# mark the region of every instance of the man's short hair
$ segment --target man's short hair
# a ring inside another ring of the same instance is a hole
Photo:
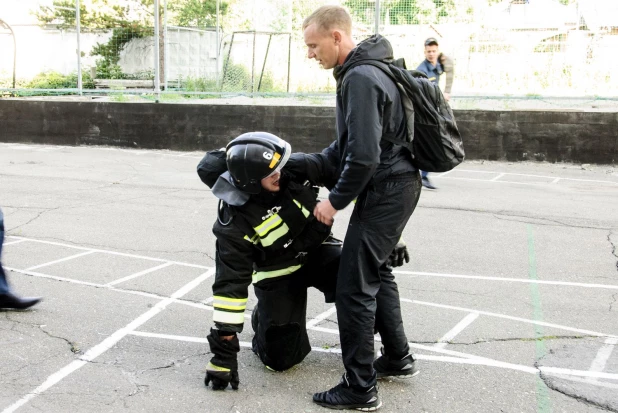
[[[436,38],[432,37],[431,37],[427,39],[426,38],[424,45],[427,46],[433,45],[438,46],[439,44]]]
[[[325,5],[317,9],[309,16],[304,21],[302,27],[303,32],[309,25],[315,23],[321,31],[328,31],[334,29],[341,29],[346,35],[351,35],[352,22],[351,17],[347,10],[344,7],[336,5]]]

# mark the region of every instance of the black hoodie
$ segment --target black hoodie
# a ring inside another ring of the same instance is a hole
[[[386,134],[405,141],[406,130],[405,115],[398,89],[394,82],[378,68],[370,65],[355,65],[364,60],[377,60],[387,63],[393,61],[393,52],[390,43],[381,35],[375,35],[360,43],[350,53],[343,64],[334,68],[333,75],[337,81],[336,114],[337,140],[323,151],[322,155],[327,157],[330,162],[337,167],[337,182],[330,192],[329,199],[334,208],[339,210],[344,208],[362,193],[368,184],[377,184],[389,176],[416,170],[411,163],[409,152],[401,146],[392,144],[381,139]]]

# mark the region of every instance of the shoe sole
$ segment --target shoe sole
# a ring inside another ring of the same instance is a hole
[[[378,371],[377,377],[378,379],[391,378],[395,378],[408,379],[417,376],[420,372],[420,370],[418,370],[412,374],[404,374],[406,373],[398,374],[389,374],[381,375]]]
[[[368,412],[378,410],[382,405],[381,399],[377,406],[367,407],[359,404],[357,405],[334,405],[315,401],[313,402],[323,407],[324,407],[336,410],[346,410],[351,409]]]

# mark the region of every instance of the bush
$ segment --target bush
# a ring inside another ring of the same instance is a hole
[[[74,72],[68,75],[64,75],[57,72],[52,71],[48,72],[44,72],[37,75],[31,80],[23,85],[24,88],[39,89],[63,89],[78,88],[78,81],[77,72]],[[84,89],[93,89],[96,88],[88,71],[82,71],[82,85]]]

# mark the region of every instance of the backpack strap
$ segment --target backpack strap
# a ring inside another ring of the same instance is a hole
[[[391,70],[391,66],[398,68],[401,66],[402,70],[405,70],[405,62],[403,58],[394,61],[395,65],[391,64],[387,64],[381,61],[368,59],[359,61],[354,63],[347,69],[347,73],[354,67],[362,65],[370,65],[378,68],[388,76],[396,85],[402,97],[402,103],[404,106],[404,111],[406,114],[406,122],[409,122],[408,115],[408,111],[405,107],[409,104],[411,111],[414,112],[413,105],[404,88],[397,79]],[[394,144],[406,147],[410,152],[414,159],[413,145],[412,141],[401,140],[389,135],[383,135],[382,139]],[[417,72],[423,76],[421,77],[427,77],[423,72]],[[403,100],[404,95],[408,101],[408,104]],[[413,73],[418,71],[409,71]]]

